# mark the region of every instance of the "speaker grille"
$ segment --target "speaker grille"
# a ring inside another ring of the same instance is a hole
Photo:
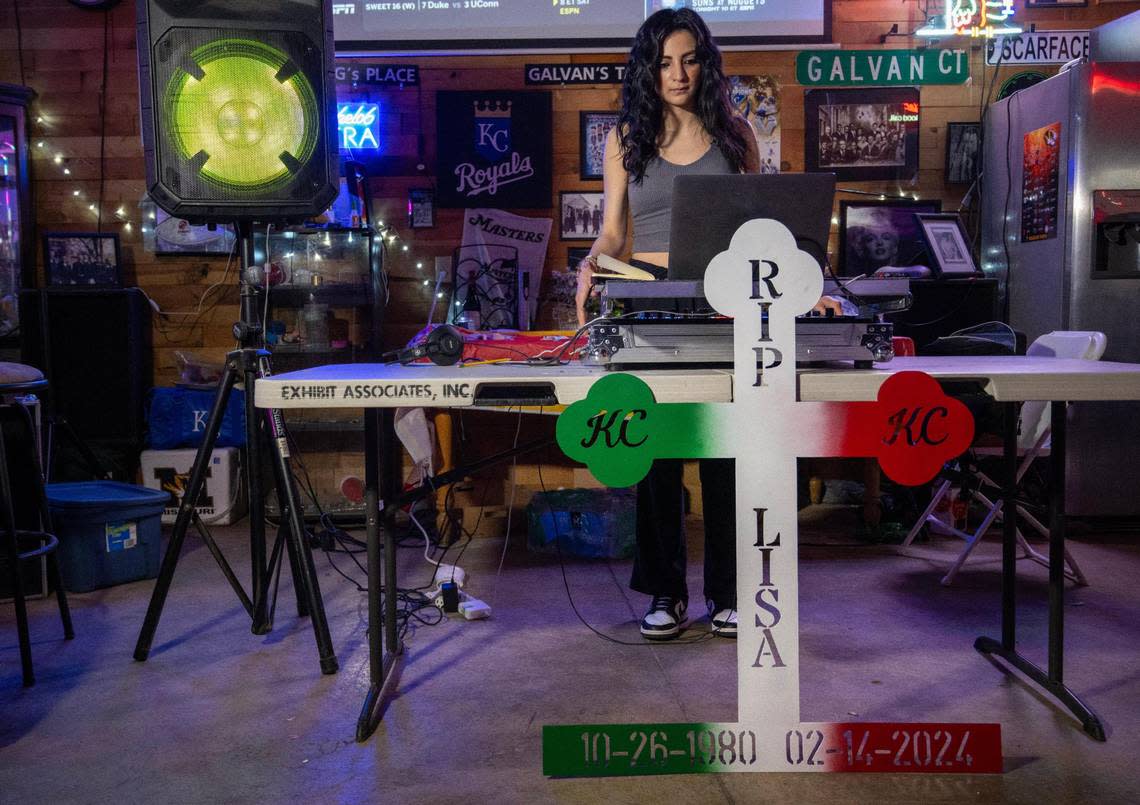
[[[164,119],[169,124],[159,129],[156,146],[162,181],[185,201],[254,201],[268,197],[307,198],[328,179],[323,174],[325,160],[314,158],[322,139],[323,77],[320,50],[312,40],[298,32],[258,32],[255,40],[248,32],[220,28],[172,29],[156,44],[155,80]]]

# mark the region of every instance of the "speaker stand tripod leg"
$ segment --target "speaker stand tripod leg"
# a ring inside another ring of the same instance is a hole
[[[249,527],[251,566],[251,583],[254,596],[254,603],[251,633],[259,635],[266,634],[273,628],[268,612],[267,594],[269,583],[266,551],[265,518],[264,457],[266,453],[265,433],[262,427],[261,413],[254,405],[254,389],[258,368],[258,360],[252,351],[246,351],[243,356],[242,368],[245,387],[245,412],[247,455],[245,475],[249,492]]]
[[[194,506],[203,488],[212,453],[231,392],[237,376],[237,363],[232,352],[227,359],[225,371],[219,385],[207,422],[205,435],[193,462],[187,487],[184,492],[169,544],[165,553],[134,652],[134,659],[141,662],[148,658],[154,636],[173,578],[188,529],[195,515]],[[225,563],[218,553],[214,556]]]
[[[294,543],[287,539],[287,524],[284,518],[278,528],[276,542],[283,542],[286,549],[291,571],[295,594],[298,617],[308,617],[309,613],[308,602],[304,590],[303,577],[301,571],[300,559],[296,554]]]
[[[277,492],[282,511],[283,525],[286,525],[286,537],[290,558],[296,557],[293,567],[294,582],[300,581],[299,597],[303,591],[318,649],[321,671],[325,674],[335,673],[339,667],[332,643],[311,548],[308,542],[298,495],[288,463],[289,454],[283,418],[280,409],[262,409],[269,432],[274,472],[277,484]],[[264,375],[268,375],[267,359],[263,368]],[[268,589],[262,593],[267,597]]]

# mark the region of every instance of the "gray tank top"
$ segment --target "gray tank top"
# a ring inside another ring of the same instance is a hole
[[[633,235],[632,253],[669,252],[669,242],[673,178],[678,175],[697,174],[729,174],[736,173],[719,148],[713,145],[698,160],[686,165],[676,165],[657,156],[648,163],[641,183],[630,181],[628,185],[628,198],[632,217]]]

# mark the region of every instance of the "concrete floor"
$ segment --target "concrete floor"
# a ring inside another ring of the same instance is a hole
[[[687,645],[642,645],[635,624],[647,602],[627,589],[629,562],[569,561],[564,572],[576,606],[594,628],[637,645],[617,645],[591,633],[571,611],[557,557],[530,554],[517,536],[503,554],[502,540],[477,540],[462,557],[471,592],[494,607],[490,621],[451,620],[414,629],[399,690],[376,734],[365,744],[354,743],[354,723],[368,681],[363,595],[319,558],[320,580],[341,669],[334,677],[319,674],[311,629],[293,615],[290,584],[284,582],[275,631],[265,637],[250,635],[247,619],[203,545],[190,538],[148,663],[130,659],[153,583],[139,582],[70,597],[78,637],[63,642],[52,600],[31,602],[37,686],[21,688],[12,606],[0,606],[0,801],[9,802],[573,802],[815,802],[1140,802],[1140,661],[1140,602],[1133,586],[1140,575],[1140,541],[1135,534],[1076,537],[1071,548],[1094,584],[1067,595],[1067,680],[1102,716],[1110,731],[1107,743],[1092,742],[1061,708],[971,649],[975,635],[998,635],[998,545],[987,542],[950,589],[937,584],[944,564],[853,540],[854,509],[814,505],[801,515],[802,716],[804,720],[998,721],[1003,725],[1004,775],[736,774],[549,780],[541,772],[541,726],[547,724],[735,720],[735,643],[718,638]],[[1045,569],[1022,561],[1020,642],[1026,654],[1044,663]],[[401,548],[402,584],[422,584],[431,577],[420,548]],[[247,535],[245,523],[214,530],[229,555],[240,560]],[[947,558],[958,545],[944,540],[917,552]],[[692,563],[690,588],[699,591],[699,563]]]

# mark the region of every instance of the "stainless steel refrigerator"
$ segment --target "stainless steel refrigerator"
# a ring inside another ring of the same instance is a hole
[[[1088,59],[990,106],[985,119],[982,188],[982,267],[987,275],[998,279],[1011,325],[1030,339],[1053,330],[1098,330],[1108,335],[1104,360],[1140,362],[1140,12],[1135,12],[1091,31]],[[1069,407],[1066,512],[1086,516],[1132,516],[1140,514],[1140,403],[1078,403]]]

